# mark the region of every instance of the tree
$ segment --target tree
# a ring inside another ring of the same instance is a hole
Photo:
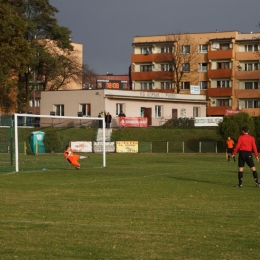
[[[26,65],[28,63],[31,51],[31,47],[24,37],[26,31],[27,21],[21,16],[19,14],[13,6],[9,4],[9,1],[2,1],[0,3],[0,61],[1,59],[0,68],[0,111],[2,110],[4,112],[14,111],[16,106],[16,93],[17,79],[19,74],[24,72],[26,69],[25,63]],[[19,7],[18,2],[17,2],[15,7]]]
[[[227,139],[229,135],[232,139],[237,140],[239,136],[242,132],[242,128],[245,126],[248,126],[251,135],[255,135],[255,127],[254,120],[253,118],[249,116],[249,114],[244,112],[240,112],[240,113],[233,115],[226,116],[224,117],[222,122],[220,122],[217,130],[218,134],[222,136],[223,141]]]
[[[43,90],[58,90],[63,87],[68,85],[73,81],[79,84],[82,84],[82,66],[81,61],[78,56],[76,51],[60,50],[55,41],[49,41],[45,40],[43,46],[43,51],[39,53],[38,62],[39,60],[38,66],[35,67],[37,71],[37,79],[43,83]]]
[[[83,75],[83,80],[84,88],[91,89],[95,89],[96,87],[97,74],[95,70],[91,68],[88,64],[83,64],[83,71],[82,69]]]
[[[178,93],[180,92],[182,82],[189,82],[191,83],[197,81],[197,77],[199,58],[198,45],[195,41],[190,35],[186,34],[181,34],[177,34],[167,35],[165,44],[169,51],[161,53],[159,56],[159,61],[162,63],[167,63],[168,67],[166,71],[162,71],[162,75],[164,74],[165,78],[170,78],[174,85],[174,91]]]
[[[24,105],[28,111],[28,109],[32,82],[35,80],[41,80],[42,75],[38,73],[42,64],[46,67],[51,60],[51,65],[55,64],[54,59],[49,59],[43,60],[44,57],[51,57],[46,53],[49,50],[43,47],[43,40],[47,39],[55,42],[56,46],[65,52],[73,51],[70,39],[70,31],[68,28],[59,26],[55,18],[55,14],[59,11],[57,9],[49,4],[49,0],[23,0],[21,6],[17,7],[17,12],[26,19],[27,23],[26,30],[24,34],[24,39],[29,43],[31,50],[30,60],[22,65],[27,68],[23,72],[19,74],[18,91],[18,108],[21,109]],[[16,2],[21,0],[13,0],[12,3]],[[59,61],[57,59],[55,67]]]

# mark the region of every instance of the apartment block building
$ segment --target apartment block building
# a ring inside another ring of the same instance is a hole
[[[220,32],[216,31],[214,32],[185,34],[177,35],[143,36],[137,36],[133,38],[133,53],[131,57],[131,74],[132,90],[150,92],[161,92],[192,95],[191,91],[192,85],[199,86],[199,95],[205,95],[207,100],[207,107],[206,112],[207,116],[224,116],[227,111],[241,111],[249,113],[252,116],[260,116],[260,58],[259,54],[260,46],[260,33],[241,33],[237,31]],[[181,67],[175,67],[177,62],[182,62]],[[181,78],[177,73],[182,73]],[[178,42],[179,38],[182,42]]]

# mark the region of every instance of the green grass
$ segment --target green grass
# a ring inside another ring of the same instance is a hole
[[[107,154],[107,167],[102,167],[102,156],[98,154],[91,154],[89,159],[82,160],[82,169],[78,171],[73,168],[59,155],[23,156],[22,160],[24,164],[33,164],[30,170],[17,173],[0,173],[0,240],[1,250],[0,259],[134,259],[235,259],[259,259],[260,251],[259,237],[260,233],[259,222],[260,217],[259,198],[259,189],[255,187],[252,175],[249,169],[245,168],[243,189],[234,188],[237,183],[237,163],[226,161],[223,154]],[[43,165],[48,169],[45,171],[40,170]]]

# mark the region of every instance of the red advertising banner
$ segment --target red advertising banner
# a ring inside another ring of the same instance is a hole
[[[231,115],[236,114],[242,111],[238,110],[225,110],[225,114],[223,115]]]
[[[122,127],[148,127],[148,119],[145,117],[120,117],[119,120],[119,126]]]

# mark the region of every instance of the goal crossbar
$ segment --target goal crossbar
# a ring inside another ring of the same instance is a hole
[[[15,162],[16,172],[19,172],[19,161],[18,142],[18,117],[22,117],[39,118],[44,118],[63,119],[68,119],[81,120],[83,119],[82,117],[62,116],[41,115],[35,114],[20,114],[15,113],[14,115],[14,119],[15,139]],[[99,120],[103,122],[102,124],[103,132],[103,157],[103,167],[106,167],[106,162],[105,135],[105,118],[103,117],[84,117],[84,121],[85,120]]]

